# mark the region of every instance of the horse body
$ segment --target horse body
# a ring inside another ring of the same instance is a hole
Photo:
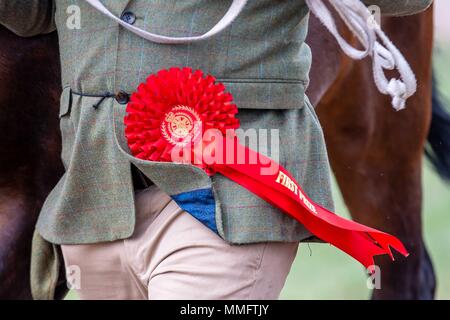
[[[37,217],[44,200],[63,172],[60,156],[60,140],[58,128],[58,104],[60,89],[59,61],[56,34],[30,39],[21,39],[4,28],[0,28],[0,38],[2,42],[0,53],[0,127],[2,131],[0,137],[0,298],[30,298],[29,272],[30,264],[31,239]]]
[[[382,267],[382,290],[375,291],[374,298],[433,298],[435,282],[432,266],[423,242],[421,218],[421,172],[423,151],[431,119],[431,57],[433,30],[432,9],[423,14],[402,18],[388,18],[383,21],[383,27],[410,61],[419,81],[418,93],[408,101],[408,109],[397,113],[391,109],[389,98],[380,95],[373,84],[370,61],[355,62],[343,55],[332,38],[313,17],[308,41],[313,51],[313,63],[308,94],[317,111],[323,127],[332,166],[345,200],[355,220],[399,236],[411,253],[410,257],[393,263],[384,258],[377,261]],[[63,173],[60,157],[60,142],[57,113],[60,85],[57,42],[55,34],[31,39],[19,39],[0,27],[0,38],[5,45],[0,53],[0,127],[5,132],[0,137],[0,236],[0,298],[30,298],[28,273],[32,232],[40,208],[48,193]]]

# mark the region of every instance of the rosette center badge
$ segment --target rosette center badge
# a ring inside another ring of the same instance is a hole
[[[201,119],[197,112],[193,108],[182,105],[174,106],[169,112],[167,112],[161,125],[161,134],[171,144],[178,147],[185,147],[189,143],[196,141],[201,137],[202,129],[201,130],[202,124]]]

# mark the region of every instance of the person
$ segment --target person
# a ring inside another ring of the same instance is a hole
[[[62,159],[66,172],[48,197],[41,211],[33,241],[32,287],[35,299],[53,298],[57,281],[58,251],[61,247],[65,265],[81,299],[277,299],[297,252],[299,242],[311,240],[312,234],[297,222],[235,183],[219,175],[211,177],[188,165],[128,160],[120,150],[125,148],[122,123],[129,96],[149,75],[168,68],[188,66],[212,75],[225,85],[239,108],[239,117],[243,129],[279,129],[279,162],[295,177],[315,202],[328,209],[332,209],[329,165],[322,131],[313,107],[305,94],[311,62],[311,50],[305,42],[308,26],[309,10],[304,0],[250,0],[231,26],[208,40],[184,44],[159,44],[143,39],[81,0],[32,0],[16,1],[0,0],[0,23],[20,36],[28,37],[57,31],[59,36],[63,88],[59,113],[62,137]],[[206,33],[224,14],[230,5],[229,1],[102,0],[112,14],[128,24],[163,35],[194,36]],[[427,8],[433,0],[364,0],[365,5],[378,5],[384,15],[411,15]]]

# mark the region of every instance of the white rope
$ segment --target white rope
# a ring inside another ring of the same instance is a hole
[[[415,75],[405,58],[378,25],[365,5],[359,0],[327,0],[358,39],[365,50],[360,50],[354,47],[350,44],[340,35],[333,18],[330,12],[323,2],[323,0],[305,0],[310,9],[333,35],[344,52],[350,57],[359,60],[371,55],[373,62],[373,73],[375,82],[378,89],[381,93],[392,96],[392,105],[395,110],[401,110],[405,108],[407,99],[415,93],[417,89],[417,84]],[[393,78],[388,80],[385,74],[385,70],[393,70],[396,69],[400,75],[400,79]]]
[[[220,21],[207,32],[199,36],[181,37],[172,37],[155,34],[141,29],[125,22],[108,10],[105,5],[104,6],[100,0],[84,0],[93,7],[106,16],[110,18],[128,30],[145,39],[156,43],[165,44],[182,44],[205,40],[212,37],[227,28],[238,16],[244,8],[248,0],[233,0],[233,1],[229,9]]]

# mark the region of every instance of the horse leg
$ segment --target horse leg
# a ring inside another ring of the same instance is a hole
[[[0,252],[0,299],[7,299],[11,298],[18,299],[31,299],[29,274],[30,262],[29,257],[31,253],[31,247],[30,236],[33,232],[34,224],[30,219],[30,209],[27,205],[27,201],[22,194],[12,190],[1,190],[0,205],[0,225],[2,226],[0,234],[0,241],[2,249]],[[32,216],[36,217],[40,208],[34,208],[35,214]]]
[[[355,220],[398,236],[404,243],[411,254],[407,259],[399,258],[394,263],[385,257],[378,260],[382,273],[382,288],[374,293],[375,298],[433,298],[434,283],[433,279],[428,283],[423,283],[426,279],[420,270],[431,269],[426,257],[422,236],[421,207],[421,178],[422,156],[420,152],[411,153],[395,143],[395,133],[391,130],[392,136],[385,136],[379,140],[374,137],[373,126],[364,127],[364,123],[358,124],[345,123],[345,119],[338,117],[333,117],[335,122],[333,127],[325,124],[325,132],[330,154],[330,160],[345,201]],[[406,141],[400,142],[409,145],[424,140],[423,132],[420,137],[412,134],[409,143]],[[398,154],[383,143],[396,147],[404,154]],[[349,106],[343,104],[341,99],[339,109]]]
[[[406,259],[399,256],[394,263],[387,257],[378,257],[375,262],[381,267],[381,288],[373,293],[374,299],[430,299],[434,298],[435,280],[432,265],[423,241],[421,216],[422,196],[421,178],[422,156],[431,117],[431,81],[432,9],[423,14],[400,19],[391,18],[384,21],[384,27],[397,45],[402,49],[416,73],[419,83],[418,93],[408,101],[408,109],[401,112],[395,112],[391,109],[389,99],[380,95],[372,83],[371,68],[369,61],[357,63],[349,62],[341,64],[346,67],[336,84],[322,100],[318,108],[319,117],[323,125],[332,166],[345,201],[355,220],[398,236],[410,252],[410,256]],[[412,30],[417,34],[413,37],[407,36]]]

